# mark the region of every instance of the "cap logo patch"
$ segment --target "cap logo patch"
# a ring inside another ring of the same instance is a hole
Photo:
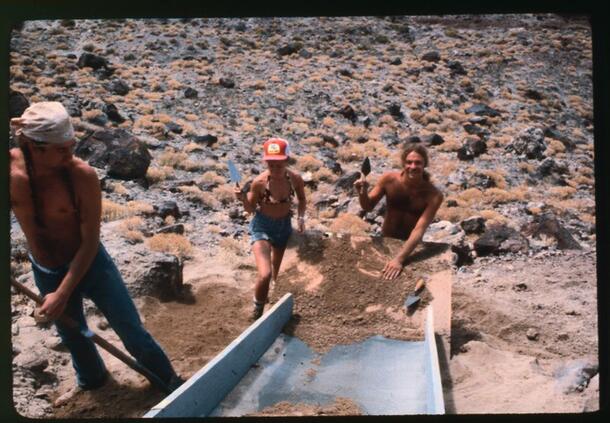
[[[267,149],[267,153],[271,155],[279,154],[280,152],[280,147],[279,145],[275,143],[270,143],[272,144],[269,144]]]

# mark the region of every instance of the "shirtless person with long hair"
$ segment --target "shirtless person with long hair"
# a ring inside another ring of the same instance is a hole
[[[432,221],[443,200],[443,195],[430,181],[430,175],[424,170],[428,163],[428,153],[424,146],[417,144],[406,144],[401,153],[401,162],[403,167],[401,171],[393,171],[384,173],[372,190],[368,193],[368,183],[362,178],[354,183],[358,194],[361,207],[367,212],[373,210],[381,199],[386,196],[386,211],[382,227],[382,236],[400,239],[405,241],[397,255],[385,265],[382,276],[386,279],[395,279],[402,271],[405,261],[421,240],[427,228]]]

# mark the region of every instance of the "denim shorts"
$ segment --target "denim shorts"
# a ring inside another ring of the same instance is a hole
[[[270,242],[274,248],[284,248],[287,244],[292,231],[291,220],[291,215],[278,219],[269,217],[257,211],[249,226],[249,231],[251,239],[251,244],[260,240],[266,240]]]

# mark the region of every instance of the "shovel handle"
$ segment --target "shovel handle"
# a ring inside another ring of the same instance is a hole
[[[418,292],[419,291],[423,288],[425,284],[425,280],[422,278],[420,278],[416,283],[414,290],[414,292]]]
[[[70,328],[79,332],[85,337],[90,339],[98,345],[123,362],[131,368],[144,376],[156,387],[167,394],[172,393],[169,388],[159,377],[114,346],[107,341],[88,329],[84,330],[80,329],[78,323],[64,314],[57,319]],[[39,305],[43,304],[44,299],[19,282],[17,282],[11,275],[10,280],[12,285],[20,292],[28,297]]]

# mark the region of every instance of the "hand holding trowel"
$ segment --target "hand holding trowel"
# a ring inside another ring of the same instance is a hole
[[[424,287],[425,283],[424,279],[420,278],[416,283],[415,287],[412,293],[406,299],[404,304],[407,311],[410,311],[414,309],[420,301],[420,297],[419,295]]]
[[[237,168],[232,160],[228,160],[227,164],[229,169],[230,177],[231,182],[235,184],[235,188],[234,192],[238,200],[241,200],[243,195],[243,190],[240,186],[241,176]]]
[[[363,188],[366,190],[366,176],[370,173],[371,169],[370,159],[367,156],[363,161],[361,165],[361,177],[357,182],[356,180],[355,186],[359,193],[360,193]]]

